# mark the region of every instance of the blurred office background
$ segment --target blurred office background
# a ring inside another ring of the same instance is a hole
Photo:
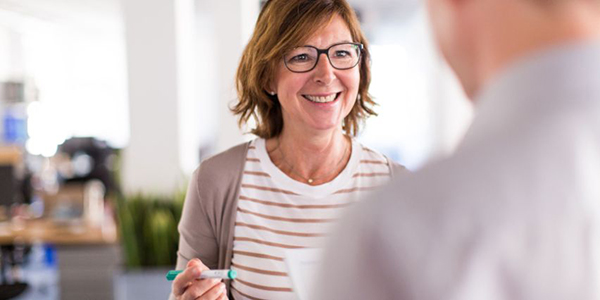
[[[1,257],[0,298],[14,295],[15,299],[165,299],[171,285],[164,280],[164,272],[174,260],[177,223],[187,180],[202,159],[253,137],[239,129],[227,106],[235,101],[234,76],[241,52],[251,33],[263,0],[0,0],[0,233]],[[452,152],[469,124],[472,111],[456,81],[434,47],[424,7],[421,0],[351,0],[371,44],[372,60],[372,93],[379,105],[376,109],[380,116],[369,119],[358,139],[413,170]]]

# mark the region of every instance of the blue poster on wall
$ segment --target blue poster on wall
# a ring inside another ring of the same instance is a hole
[[[11,144],[24,144],[28,138],[27,131],[27,119],[25,114],[19,114],[14,112],[10,110],[6,110],[3,120],[3,124],[4,132],[3,137],[4,143]]]

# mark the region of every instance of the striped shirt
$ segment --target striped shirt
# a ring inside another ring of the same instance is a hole
[[[335,221],[349,205],[358,200],[363,194],[384,184],[390,179],[391,167],[386,157],[365,147],[353,140],[351,156],[345,168],[334,180],[316,187],[293,180],[274,165],[267,153],[264,139],[257,139],[251,142],[243,175],[239,197],[234,233],[232,268],[238,272],[238,276],[232,283],[232,293],[235,299],[293,299],[292,286],[283,258],[285,249],[312,248],[319,248],[323,246],[327,233],[331,231]]]

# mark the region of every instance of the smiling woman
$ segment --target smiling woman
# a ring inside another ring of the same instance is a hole
[[[294,53],[305,48],[300,46],[312,46],[312,51],[305,52],[307,55],[314,54],[314,68],[320,60],[321,52],[309,43],[311,38],[319,39],[317,31],[323,31],[319,34],[336,41],[326,46],[328,48],[336,43],[354,43],[360,45],[356,63],[359,67],[351,70],[359,75],[357,102],[348,116],[344,118],[343,127],[345,131],[354,135],[358,133],[361,120],[376,113],[371,109],[375,104],[368,92],[371,78],[370,69],[370,55],[367,41],[363,34],[353,9],[344,1],[318,1],[314,3],[307,1],[291,1],[283,3],[268,1],[261,12],[255,31],[243,54],[237,76],[237,86],[240,99],[233,111],[240,116],[240,124],[244,124],[252,117],[257,118],[258,124],[252,133],[264,138],[270,138],[279,134],[284,127],[280,109],[274,107],[273,96],[264,92],[271,87],[283,65],[287,65],[291,72],[297,72],[284,57],[292,58]],[[328,49],[327,60],[332,61]],[[305,68],[304,72],[313,71]],[[277,93],[274,89],[267,91]],[[324,31],[327,26],[330,32]]]
[[[359,69],[355,68],[360,58],[361,51],[357,49],[352,49],[352,38],[346,22],[338,15],[334,15],[323,28],[319,29],[305,42],[306,46],[296,47],[284,54],[284,63],[278,63],[270,88],[275,91],[281,104],[284,124],[281,136],[286,137],[286,131],[291,131],[291,136],[306,135],[319,135],[329,128],[332,135],[343,130],[340,126],[346,117],[351,119],[350,112],[356,103],[360,79]],[[344,59],[345,63],[337,62],[344,53],[354,58]],[[301,59],[308,61],[307,65],[296,62]],[[326,59],[318,60],[322,53],[327,55]],[[334,62],[341,64],[343,68],[336,67]],[[309,132],[316,129],[322,132]],[[319,48],[326,48],[322,52]],[[310,56],[314,57],[310,63]]]
[[[190,184],[179,228],[180,242],[177,269],[185,269],[173,282],[173,296],[178,299],[194,299],[201,296],[207,299],[225,299],[226,294],[235,299],[289,299],[294,297],[283,259],[285,249],[321,247],[336,220],[347,207],[360,199],[363,194],[384,184],[402,167],[354,140],[364,118],[375,114],[371,107],[375,104],[368,93],[370,78],[368,43],[361,32],[355,13],[345,0],[269,0],[261,11],[253,35],[244,51],[237,74],[238,103],[232,110],[239,118],[241,127],[254,117],[257,126],[251,130],[259,138],[233,148],[204,161],[195,173]],[[238,278],[225,284],[208,280],[195,280],[201,271],[216,268],[237,270]]]

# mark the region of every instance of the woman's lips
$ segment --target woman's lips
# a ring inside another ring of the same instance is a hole
[[[337,92],[339,93],[334,93],[327,95],[318,95],[320,96],[314,95],[302,95],[304,98],[312,102],[317,103],[329,103],[334,101],[338,98],[341,93],[342,92]]]

